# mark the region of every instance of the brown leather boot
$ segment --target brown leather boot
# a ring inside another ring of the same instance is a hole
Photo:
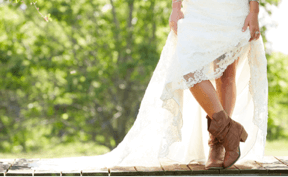
[[[240,145],[239,147],[240,141],[245,142],[247,138],[248,135],[243,126],[239,123],[231,119],[225,111],[226,110],[223,110],[213,114],[211,123],[209,127],[208,131],[219,140],[220,144],[222,142],[225,149],[225,155],[223,165],[224,168],[228,168],[235,164],[238,159],[239,159],[240,155]]]
[[[209,134],[209,139],[208,144],[210,148],[209,153],[208,159],[205,165],[205,169],[223,169],[223,163],[225,154],[225,150],[223,144],[219,142],[217,138],[215,137],[210,133]],[[211,123],[211,119],[207,114],[206,118],[207,118],[208,128],[208,130]]]

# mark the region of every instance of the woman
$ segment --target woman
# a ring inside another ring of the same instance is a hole
[[[213,63],[217,92],[211,82],[204,77],[199,80],[195,79],[196,72],[192,72],[188,69],[183,76],[191,92],[195,98],[208,115],[206,116],[208,123],[208,129],[210,137],[209,142],[210,150],[208,160],[205,166],[206,169],[228,168],[234,164],[240,157],[239,141],[245,142],[248,135],[242,125],[236,122],[231,119],[236,99],[236,85],[235,81],[237,64],[238,60],[230,59],[234,62],[229,65],[220,77],[215,73],[215,60]],[[235,6],[238,2],[231,3],[231,5],[226,1],[195,1],[184,1],[188,4],[189,2],[193,6],[190,11],[191,17],[194,16],[205,17],[202,21],[191,19],[188,23],[193,29],[193,25],[198,23],[202,26],[194,31],[200,35],[209,35],[211,28],[215,27],[209,23],[213,20],[217,21],[221,24],[214,31],[225,32],[224,28],[230,29],[229,33],[238,34],[232,29],[239,29],[239,26],[228,23],[231,21],[236,22],[239,18],[232,18],[227,21],[223,16],[226,12],[228,16],[233,16],[235,10],[242,11],[243,16],[245,13],[245,7],[240,5],[238,10]],[[244,33],[249,25],[251,38],[248,40],[259,40],[260,35],[258,20],[259,6],[259,0],[249,0],[250,11],[246,18],[242,30]],[[182,0],[172,0],[173,8],[169,22],[170,27],[177,35],[177,21],[185,17],[181,9]],[[180,56],[179,62],[186,64],[184,60],[187,58],[192,59],[188,57],[184,58],[183,53]],[[183,43],[188,42],[188,40],[181,38],[190,34],[182,33],[180,37]],[[186,47],[180,44],[179,51]],[[191,39],[198,39],[193,34]],[[203,38],[208,42],[210,41],[209,36],[208,39]],[[182,32],[185,27],[181,27]],[[220,8],[216,9],[218,4]],[[228,8],[232,8],[227,12]],[[224,11],[224,13],[220,13],[220,11]],[[213,78],[212,75],[209,79]],[[185,10],[188,10],[188,6]],[[201,68],[199,64],[198,68]],[[209,45],[204,47],[209,47]],[[220,120],[223,122],[218,122]]]
[[[101,156],[73,158],[54,160],[46,163],[54,165],[50,166],[41,161],[38,165],[29,164],[35,169],[65,169],[65,164],[70,169],[96,168],[118,166],[160,166],[166,164],[178,163],[187,164],[192,161],[205,162],[206,169],[217,168],[226,168],[234,164],[239,159],[251,159],[261,161],[264,154],[267,130],[267,101],[268,97],[267,66],[262,38],[259,33],[258,18],[259,5],[257,1],[241,0],[186,0],[182,2],[178,0],[172,0],[172,11],[170,19],[170,26],[171,30],[169,34],[158,63],[141,102],[140,109],[134,124],[120,144],[112,151]],[[87,163],[82,163],[81,158]]]

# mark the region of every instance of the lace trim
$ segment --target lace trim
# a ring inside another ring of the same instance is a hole
[[[182,121],[182,111],[178,109],[180,108],[178,101],[174,98],[174,94],[173,94],[175,90],[172,89],[172,83],[168,83],[165,87],[162,96],[161,94],[161,99],[163,103],[162,107],[170,111],[174,115],[173,124],[167,130],[160,149],[159,157],[164,157],[168,155],[169,151],[169,146],[173,143],[181,140],[181,130],[183,122]],[[187,82],[187,75],[183,76],[183,78],[180,78],[181,82],[186,81],[186,88],[192,87],[197,83],[199,83],[204,80],[212,79],[221,77],[226,68],[237,59],[240,55],[242,50],[245,43],[244,41],[240,41],[237,45],[230,47],[230,52],[227,52],[219,57],[213,62],[218,62],[219,68],[217,68],[215,72],[210,74],[209,76],[203,73],[205,67],[210,67],[210,63],[198,70],[193,73],[194,77],[189,77]],[[246,40],[246,48],[248,43]],[[178,83],[179,87],[181,85]]]
[[[260,131],[259,134],[261,135],[257,137],[257,141],[262,144],[259,147],[262,152],[262,155],[258,156],[259,160],[261,160],[264,156],[265,143],[266,143],[268,116],[268,90],[267,67],[267,60],[261,60],[261,58],[266,58],[264,51],[264,47],[260,42],[262,39],[262,37],[256,41],[252,41],[251,44],[251,49],[249,53],[248,61],[250,66],[250,69],[251,77],[249,81],[249,92],[250,92],[252,96],[255,109],[254,110],[254,116],[253,123],[258,126],[258,127]],[[256,47],[256,45],[260,45],[262,47]]]
[[[255,109],[253,123],[259,127],[260,131],[260,138],[258,135],[257,139],[264,145],[260,147],[265,147],[267,131],[267,116],[268,118],[267,104],[268,102],[265,96],[268,94],[267,89],[261,87],[267,85],[267,76],[263,75],[263,67],[267,66],[267,63],[263,63],[259,64],[259,60],[263,57],[263,52],[259,51],[254,51],[255,45],[252,41],[250,44],[246,38],[242,40],[237,42],[237,45],[233,44],[227,48],[229,52],[225,52],[211,63],[211,62],[207,64],[200,69],[182,76],[182,78],[177,78],[179,79],[176,85],[171,82],[166,84],[162,93],[161,98],[163,102],[162,107],[168,110],[173,114],[176,112],[179,114],[174,115],[173,125],[168,128],[163,141],[162,144],[159,155],[160,158],[168,155],[170,145],[177,141],[181,141],[182,115],[182,111],[177,109],[180,107],[178,101],[174,97],[173,93],[179,89],[186,89],[192,87],[196,84],[204,80],[216,79],[221,77],[228,66],[238,59],[239,56],[244,55],[248,55],[249,65],[250,63],[251,76],[249,82],[249,91],[253,97],[253,100]],[[209,67],[214,66],[214,72],[209,71]],[[248,49],[249,54],[245,53]],[[264,155],[264,149],[263,151],[263,157]],[[185,85],[182,83],[183,81]],[[257,79],[262,78],[259,80]]]
[[[238,59],[239,56],[243,54],[243,52],[249,47],[246,43],[246,46],[242,47],[243,43],[240,46],[240,41],[231,51],[224,54],[219,57],[215,60],[214,61],[212,65],[213,65],[215,71],[211,73],[209,73],[209,70],[210,64],[207,65],[198,70],[193,73],[189,73],[189,74],[183,76],[185,82],[188,88],[192,87],[196,84],[202,82],[200,81],[206,80],[217,79],[221,77],[228,66]]]

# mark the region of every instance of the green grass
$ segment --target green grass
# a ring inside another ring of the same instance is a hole
[[[34,158],[54,158],[69,157],[90,156],[100,155],[109,152],[110,150],[104,146],[96,145],[93,143],[73,143],[65,145],[63,144],[56,145],[58,146],[48,147],[40,151],[35,152],[23,153],[0,153],[1,160],[2,159],[23,158],[29,159]],[[265,152],[265,156],[271,156],[269,155],[278,156],[288,156],[288,139],[280,139],[282,140],[266,141]]]
[[[288,156],[288,139],[279,139],[281,140],[267,141],[266,140],[265,152],[265,156],[272,156],[270,155],[277,156]]]
[[[95,145],[94,143],[82,143],[79,142],[71,144],[63,145],[65,144],[60,144],[56,146],[46,148],[36,152],[22,153],[0,153],[0,155],[1,159],[22,158],[30,159],[33,158],[54,158],[69,157],[90,156],[100,155],[106,153],[110,151],[107,147],[99,145]]]

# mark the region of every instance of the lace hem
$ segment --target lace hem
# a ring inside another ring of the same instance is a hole
[[[162,107],[170,111],[174,116],[173,122],[172,126],[167,129],[166,135],[163,140],[159,155],[160,158],[169,155],[169,148],[172,143],[181,141],[182,115],[182,110],[179,110],[180,105],[178,99],[174,97],[174,93],[181,89],[186,89],[192,87],[196,84],[204,80],[208,80],[220,78],[223,74],[227,67],[240,57],[248,57],[250,68],[250,73],[252,73],[249,80],[249,91],[252,96],[255,108],[253,122],[260,130],[260,136],[257,136],[257,141],[265,147],[266,138],[267,132],[267,123],[268,113],[267,106],[268,100],[266,99],[268,94],[267,89],[262,87],[267,85],[267,75],[264,74],[263,70],[268,64],[264,62],[261,63],[260,61],[263,56],[263,49],[259,49],[256,45],[262,45],[258,42],[263,39],[262,37],[255,42],[253,41],[249,43],[247,39],[243,39],[239,41],[236,41],[237,45],[233,44],[228,48],[227,52],[222,55],[213,61],[205,65],[200,69],[189,73],[183,76],[176,81],[167,83],[164,88],[162,94],[160,98],[163,102]],[[264,149],[262,149],[263,155],[258,158],[261,159],[264,155]],[[211,67],[215,69],[211,73]]]
[[[254,105],[254,114],[253,123],[258,126],[259,130],[260,130],[259,134],[261,135],[257,137],[257,142],[263,146],[259,146],[260,150],[263,154],[258,157],[261,161],[264,156],[265,143],[266,143],[268,115],[268,90],[267,67],[267,60],[261,60],[261,58],[266,58],[264,51],[264,47],[262,42],[261,44],[262,37],[261,37],[256,41],[252,41],[251,44],[251,48],[249,53],[249,57],[250,73],[253,73],[249,81],[249,91],[252,96]]]

